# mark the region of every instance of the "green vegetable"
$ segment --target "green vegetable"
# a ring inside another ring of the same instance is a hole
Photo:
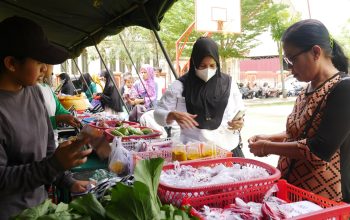
[[[116,129],[112,131],[111,130],[111,134],[114,134],[112,135],[122,137],[126,136],[124,135]]]
[[[157,189],[164,160],[161,158],[154,158],[156,159],[144,160],[138,162],[135,169],[135,179],[134,186],[129,186],[119,183],[113,188],[108,190],[107,195],[102,200],[102,204],[91,194],[85,195],[72,201],[69,205],[61,203],[57,206],[53,204],[48,200],[36,207],[25,210],[13,219],[38,220],[77,220],[75,219],[84,220],[142,220],[181,220],[198,219],[188,216],[189,210],[181,210],[171,205],[166,205],[162,206],[157,195]]]
[[[130,134],[137,135],[143,135],[143,132],[139,129],[137,129],[133,127],[130,126],[128,127],[127,128]]]
[[[125,136],[128,136],[129,134],[129,133],[128,129],[124,127],[121,127],[117,130]]]
[[[152,203],[149,198],[150,194],[148,187],[144,184],[140,182],[135,182],[133,187],[127,186],[121,183],[118,183],[116,188],[112,191],[112,200],[106,208],[106,214],[108,218],[116,220],[137,220],[160,219],[159,214],[160,211],[158,206],[159,213],[153,211],[152,210]]]
[[[96,197],[91,194],[87,194],[83,196],[75,199],[69,204],[69,208],[71,208],[75,210],[80,214],[84,215],[91,216],[92,219],[104,219],[105,217],[105,210],[101,204],[100,204],[96,198]]]
[[[147,135],[152,133],[153,131],[151,129],[147,128],[144,128],[140,130],[144,133],[143,134]]]
[[[56,207],[56,205],[52,203],[52,202],[48,199],[39,205],[35,207],[29,208],[25,210],[21,213],[12,219],[20,220],[35,219],[36,219],[41,216],[48,214],[51,206],[54,210]]]

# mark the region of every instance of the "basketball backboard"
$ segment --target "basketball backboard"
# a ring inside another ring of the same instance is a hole
[[[241,9],[240,0],[196,0],[195,5],[196,12],[195,15],[195,27],[196,31],[205,32],[233,33],[241,33]]]

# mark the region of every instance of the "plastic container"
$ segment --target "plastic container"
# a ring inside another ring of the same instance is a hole
[[[173,148],[166,148],[160,150],[154,151],[138,152],[134,154],[136,154],[138,159],[145,159],[156,158],[160,157],[164,159],[166,163],[171,163],[173,160],[174,159]],[[219,147],[217,147],[216,154],[212,156],[214,157],[212,158],[223,158],[232,157],[232,152],[231,152]],[[208,159],[209,158],[199,158],[199,159],[192,161],[191,162]],[[186,151],[183,157],[186,158]]]
[[[187,160],[196,160],[201,158],[201,153],[200,144],[199,142],[196,142],[192,143],[188,143],[186,146],[186,152]]]
[[[350,215],[350,205],[342,202],[339,203],[307,191],[290,184],[283,180],[278,180],[277,184],[278,184],[279,191],[274,194],[275,196],[288,202],[294,202],[307,200],[316,204],[326,209],[323,210],[302,215],[292,218],[293,219],[310,219],[314,220],[337,219],[349,219]],[[267,183],[267,184],[250,187],[225,193],[193,198],[185,198],[182,204],[192,206],[191,213],[194,216],[204,219],[197,210],[201,209],[205,205],[206,205],[212,208],[223,208],[229,204],[234,203],[235,198],[238,197],[247,202],[251,201],[256,202],[262,202],[264,195],[275,183]]]
[[[186,145],[185,145],[181,143],[176,143],[178,144],[174,144],[176,145],[172,147],[172,161],[185,161],[187,160],[186,149]],[[164,157],[164,159],[168,159],[168,156],[169,155],[164,155],[167,156],[167,157]],[[169,160],[168,162],[170,162]]]
[[[97,122],[93,122],[89,123],[90,126],[98,129],[105,130],[111,128],[118,127],[117,125],[121,123],[124,124],[131,126],[139,126],[139,124],[135,122],[125,121],[109,120],[105,120],[107,121],[103,121],[110,127],[108,128],[97,126],[96,125]]]
[[[217,146],[215,144],[211,143],[200,143],[201,158],[215,158],[217,153]]]
[[[237,164],[244,165],[250,167],[257,167],[264,168],[271,175],[267,178],[261,179],[255,179],[246,181],[230,183],[217,184],[209,186],[205,186],[189,188],[183,188],[171,186],[165,184],[161,182],[159,183],[158,192],[159,197],[163,203],[170,203],[177,206],[180,206],[183,198],[200,197],[215,194],[237,190],[241,190],[247,188],[255,186],[270,184],[274,183],[280,178],[281,174],[279,170],[274,167],[259,161],[244,158],[230,157],[231,158],[212,159],[182,162],[181,165],[190,165],[193,167],[199,167],[206,166],[213,167],[219,164],[223,164],[227,167],[232,167],[233,164]],[[163,171],[164,170],[174,169],[174,164],[168,164],[163,167]],[[217,154],[220,150],[217,147]]]
[[[130,141],[132,139],[153,139],[160,138],[160,137],[162,133],[159,131],[152,129],[152,133],[145,135],[133,135],[122,137],[122,141]],[[110,128],[105,130],[105,134],[107,141],[112,142],[112,141],[115,136],[111,133],[115,128]],[[137,127],[141,129],[146,128],[150,129],[150,128],[140,126],[142,127]]]

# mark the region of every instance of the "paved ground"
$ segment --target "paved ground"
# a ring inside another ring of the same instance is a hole
[[[243,149],[244,155],[248,158],[259,160],[269,164],[275,166],[277,165],[278,157],[273,155],[268,157],[264,157],[260,158],[255,156],[249,152],[248,144],[247,142],[248,138],[256,134],[269,134],[278,133],[284,131],[285,129],[286,118],[292,110],[294,102],[297,97],[290,97],[286,99],[281,98],[275,99],[262,99],[244,100],[247,109],[245,117],[245,125],[242,131],[242,137],[244,145]]]

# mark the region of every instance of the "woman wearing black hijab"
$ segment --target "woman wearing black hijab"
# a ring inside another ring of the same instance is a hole
[[[68,74],[66,73],[61,73],[59,76],[60,80],[62,84],[61,91],[61,93],[68,95],[74,95],[76,94],[74,86]]]
[[[217,44],[211,38],[201,37],[194,44],[190,60],[190,67],[188,72],[183,76],[171,84],[161,99],[154,113],[155,119],[161,126],[169,126],[175,121],[181,126],[181,140],[185,143],[189,141],[199,141],[212,142],[228,150],[231,150],[236,147],[239,141],[238,135],[231,131],[240,129],[243,125],[243,120],[233,120],[236,113],[244,107],[240,92],[236,84],[229,75],[222,73],[220,67],[220,63]]]
[[[119,94],[118,93],[117,89],[113,84],[112,80],[109,73],[105,70],[100,73],[100,77],[103,77],[105,80],[105,86],[100,99],[101,102],[103,107],[108,112],[114,113],[115,114],[119,112],[123,112],[123,108],[122,107],[123,105]]]

